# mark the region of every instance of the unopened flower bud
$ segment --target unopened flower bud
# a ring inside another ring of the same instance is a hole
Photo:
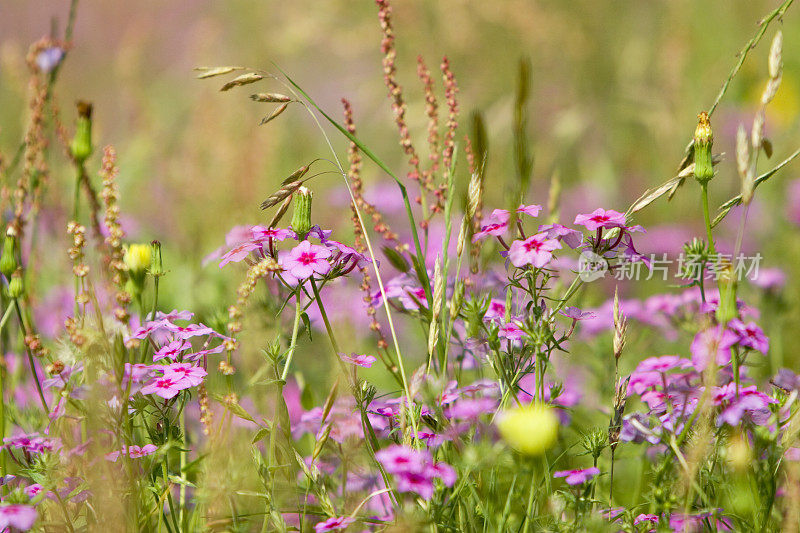
[[[78,163],[82,163],[91,155],[93,150],[92,141],[92,104],[84,101],[77,102],[78,114],[78,119],[76,123],[76,132],[70,147],[70,151],[73,157]]]
[[[694,136],[694,175],[696,180],[703,185],[712,179],[714,175],[712,156],[713,134],[710,123],[708,114],[702,111],[698,116],[699,121]]]
[[[22,273],[21,269],[17,269],[12,275],[9,284],[8,288],[8,292],[9,296],[13,299],[17,299],[23,296],[24,292],[24,285],[22,277]]]
[[[300,186],[294,194],[293,213],[291,225],[292,229],[296,232],[300,240],[304,240],[307,234],[310,230],[312,226],[311,219],[312,192],[304,186]]]
[[[11,230],[9,230],[6,235],[3,246],[2,256],[0,258],[0,272],[7,277],[11,276],[17,268],[16,249],[16,238]]]
[[[151,274],[155,277],[159,277],[165,274],[163,268],[161,252],[161,243],[157,240],[151,241],[152,253],[151,262],[150,266],[150,270]]]

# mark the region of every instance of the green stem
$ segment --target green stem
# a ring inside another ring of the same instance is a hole
[[[708,190],[707,183],[701,184],[702,206],[708,241],[710,251],[712,255],[716,253],[713,237],[709,210],[708,195]]]
[[[5,438],[5,401],[4,396],[5,364],[0,369],[0,442]],[[7,459],[3,448],[0,452],[0,476],[4,476],[7,471]],[[8,305],[0,323],[0,330],[1,332],[10,317],[13,309],[12,305]]]
[[[44,396],[43,391],[36,370],[33,355],[27,343],[23,341],[24,342],[32,374],[36,385],[37,391],[46,415],[49,415],[50,411]],[[19,304],[18,299],[14,298],[13,303],[21,329],[22,329],[23,336],[27,336],[27,329],[25,326],[23,316]]]
[[[295,308],[296,308],[293,326],[291,341],[286,361],[281,376],[281,380],[285,382],[289,369],[295,350],[299,327],[302,311],[302,307],[299,300],[300,291],[295,292]]]

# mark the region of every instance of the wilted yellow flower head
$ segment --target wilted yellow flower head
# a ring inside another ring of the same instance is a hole
[[[526,406],[509,409],[501,414],[496,424],[502,437],[511,447],[524,454],[534,456],[542,454],[552,446],[557,436],[559,423],[553,408],[542,404],[531,404]]]
[[[124,263],[132,274],[139,274],[144,272],[151,264],[151,259],[152,249],[150,244],[132,244],[127,247],[124,256]]]

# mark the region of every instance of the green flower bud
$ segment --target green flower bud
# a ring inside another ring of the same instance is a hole
[[[300,240],[304,240],[307,234],[310,230],[312,226],[311,219],[312,192],[304,186],[300,186],[294,194],[293,215],[291,225],[293,230],[297,233]]]
[[[716,318],[719,323],[724,324],[738,317],[738,312],[736,302],[736,297],[737,285],[733,265],[729,262],[726,263],[720,266],[720,274],[718,279],[719,295],[720,300],[719,305],[716,311]]]
[[[713,178],[714,174],[711,149],[713,144],[713,134],[710,123],[708,114],[702,111],[698,116],[699,121],[695,132],[694,141],[694,175],[696,180],[701,184],[705,184]]]
[[[17,268],[16,249],[16,238],[11,230],[9,230],[6,235],[3,245],[2,255],[0,258],[0,272],[8,278],[12,275]]]
[[[82,163],[93,153],[92,138],[92,104],[80,100],[77,105],[79,115],[76,124],[76,130],[75,135],[70,146],[70,150],[73,157],[78,163]]]
[[[24,292],[24,285],[22,277],[22,272],[20,268],[12,274],[11,279],[9,283],[8,290],[9,296],[14,299],[17,299],[23,296]]]
[[[161,244],[157,239],[151,242],[152,251],[151,256],[152,254],[150,269],[151,274],[155,277],[159,277],[164,275],[165,273],[163,269],[161,251]]]

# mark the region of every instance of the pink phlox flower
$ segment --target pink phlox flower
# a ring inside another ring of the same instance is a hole
[[[318,274],[323,275],[328,273],[331,267],[327,259],[331,256],[331,252],[327,247],[316,245],[312,245],[308,240],[304,240],[299,244],[287,253],[279,256],[279,263],[290,275],[299,280],[308,278],[314,274]]]
[[[538,231],[545,234],[548,239],[559,239],[572,249],[578,248],[583,243],[583,233],[579,231],[569,228],[559,224],[549,224],[547,225],[540,225]]]
[[[447,418],[461,420],[477,420],[481,415],[493,413],[496,409],[498,405],[498,400],[490,397],[482,397],[478,398],[462,398],[455,402],[444,410],[444,414]]]
[[[525,214],[534,217],[538,216],[543,206],[535,204],[527,205],[520,204],[520,206],[515,211],[519,214]]]
[[[344,361],[354,365],[359,366],[366,368],[370,368],[377,359],[373,356],[362,354],[356,354],[354,353],[350,355],[340,354],[341,359]]]
[[[739,339],[738,335],[726,328],[722,329],[720,325],[697,333],[690,347],[693,365],[698,372],[702,372],[713,358],[717,365],[727,365],[730,361],[730,349]]]
[[[307,237],[313,237],[319,239],[320,241],[324,241],[328,239],[328,237],[332,234],[332,230],[326,230],[322,229],[319,225],[314,225],[309,231]]]
[[[739,337],[738,343],[742,346],[747,347],[760,352],[765,355],[769,349],[769,340],[760,327],[752,321],[745,325],[740,319],[735,319],[730,321],[729,326]]]
[[[178,384],[187,386],[182,388],[197,386],[201,384],[207,375],[206,371],[203,367],[193,365],[190,363],[175,363],[165,366],[160,369],[163,373],[163,377],[169,379],[173,380]]]
[[[513,322],[508,322],[500,326],[498,330],[498,336],[512,341],[517,341],[526,335],[519,325]]]
[[[179,326],[170,322],[164,322],[163,326],[170,332],[174,334],[176,338],[185,340],[197,336],[210,335],[215,333],[211,328],[202,324],[190,324],[186,326]]]
[[[294,238],[295,234],[293,231],[281,228],[270,228],[259,225],[250,227],[250,236],[253,241],[258,242],[264,242],[272,239],[273,241],[280,242],[288,238]]]
[[[510,217],[508,211],[500,209],[495,209],[487,219],[487,224],[482,226],[479,231],[474,234],[472,240],[473,243],[489,236],[493,236],[497,237],[501,236],[506,232],[508,225],[508,221]]]
[[[558,478],[564,477],[567,484],[572,486],[585,483],[590,480],[600,472],[598,468],[593,467],[585,469],[558,471],[554,472],[553,477]]]
[[[249,256],[251,252],[262,249],[262,245],[260,243],[252,241],[248,241],[238,245],[222,255],[219,265],[220,269],[230,262],[240,262]]]
[[[25,531],[30,530],[35,522],[37,517],[37,512],[34,507],[28,505],[18,504],[5,504],[0,506],[0,530],[4,531],[8,528],[12,528],[16,530]]]
[[[68,366],[63,369],[62,372],[52,377],[42,381],[42,386],[45,390],[55,386],[62,388],[66,386],[71,376],[83,370],[83,363],[78,363],[73,366]]]
[[[56,438],[40,437],[37,432],[32,434],[3,438],[4,446],[8,449],[12,448],[21,450],[27,454],[40,454],[46,452],[55,451],[61,448],[61,441]]]
[[[553,251],[562,247],[560,242],[554,239],[548,239],[546,233],[540,233],[523,240],[517,240],[512,243],[508,251],[508,258],[514,266],[519,268],[530,264],[537,268],[542,268],[551,260]]]
[[[186,354],[183,360],[193,362],[198,360],[202,357],[208,355],[221,353],[224,349],[224,344],[219,344],[218,346],[211,348],[202,349],[192,353]]]
[[[345,529],[355,521],[353,518],[341,516],[327,519],[323,522],[317,523],[314,527],[316,533],[331,531],[336,531]]]
[[[153,354],[153,361],[156,362],[162,359],[167,358],[174,361],[184,352],[191,349],[192,345],[188,340],[182,339],[177,339],[162,346]]]
[[[583,311],[576,307],[569,306],[564,308],[561,312],[562,315],[566,317],[577,321],[589,319],[593,319],[597,317],[596,313],[589,311]]]
[[[621,227],[625,226],[626,219],[624,214],[613,210],[607,210],[599,208],[589,214],[581,214],[577,215],[573,223],[576,225],[582,225],[586,227],[588,231],[595,231],[599,228],[608,228]]]
[[[650,522],[656,525],[659,521],[659,516],[654,514],[639,514],[634,520],[634,525],[638,525],[644,522]]]
[[[155,394],[165,399],[170,399],[177,395],[182,390],[193,386],[186,381],[182,381],[178,376],[172,375],[169,377],[166,376],[153,378],[150,382],[141,388],[140,392],[145,395],[150,394]]]
[[[491,299],[483,320],[488,321],[499,320],[501,321],[505,319],[505,314],[506,310],[505,301],[497,299]]]

